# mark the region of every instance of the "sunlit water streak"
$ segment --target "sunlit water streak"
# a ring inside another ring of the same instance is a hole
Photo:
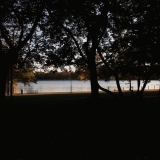
[[[20,82],[17,83],[14,88],[14,93],[21,93],[23,90],[23,93],[27,93],[31,90],[35,90],[39,93],[65,92],[90,92],[91,90],[90,83],[89,79],[88,81],[70,80],[45,80],[43,81],[37,81],[37,84],[33,83],[29,83],[31,84],[29,85],[24,86],[24,84]],[[117,90],[116,82],[113,80],[106,82],[102,80],[100,80],[99,83],[101,86],[112,91]],[[160,81],[156,80],[153,80],[148,83],[145,90],[158,90],[160,86]],[[129,85],[128,81],[120,81],[120,83],[122,90],[129,90]],[[137,90],[137,82],[136,80],[132,80],[131,83],[133,90]],[[143,82],[141,80],[141,88],[142,86]]]

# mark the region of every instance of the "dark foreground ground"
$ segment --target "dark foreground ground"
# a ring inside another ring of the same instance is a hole
[[[101,97],[99,102],[94,102],[89,99],[87,94],[82,94],[70,95],[64,94],[66,95],[42,95],[14,96],[12,103],[7,96],[7,102],[1,106],[1,121],[0,134],[1,154],[2,160],[41,160],[39,159],[48,160],[125,160],[160,160],[160,99],[159,95],[149,96],[140,100],[132,99],[128,97],[123,100],[114,100],[108,97],[108,98]]]

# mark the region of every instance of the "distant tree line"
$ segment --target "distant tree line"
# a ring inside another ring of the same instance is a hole
[[[73,73],[71,72],[52,72],[52,71],[48,73],[42,72],[36,72],[35,75],[36,79],[39,80],[67,80],[72,79],[77,80],[78,78],[78,74],[74,72]]]
[[[37,72],[33,73],[35,74],[35,79],[38,80],[70,80],[68,79],[77,80],[87,80],[91,79],[89,77],[89,73],[81,73],[77,71],[78,72],[55,72],[51,71],[46,73],[44,72]],[[105,80],[105,79],[104,75],[97,74],[99,75],[98,78],[100,80]],[[120,76],[120,80],[127,80],[128,78],[129,77]],[[151,80],[158,80],[158,77],[154,76],[153,77],[152,75]],[[132,80],[137,80],[137,77],[132,76],[131,79]],[[114,77],[109,77],[111,78],[107,80],[109,81],[110,80],[115,80]],[[29,76],[30,78],[30,75]]]

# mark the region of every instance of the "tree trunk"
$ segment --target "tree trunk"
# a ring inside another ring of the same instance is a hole
[[[140,75],[137,80],[137,88],[136,99],[139,95],[140,89]]]
[[[131,80],[129,80],[129,91],[132,91]]]
[[[6,90],[8,96],[10,94],[9,91],[10,89],[9,88],[10,84],[9,79],[9,75],[7,78],[7,81],[6,84],[7,82],[6,87],[7,92]]]
[[[90,68],[90,76],[91,90],[91,97],[94,99],[98,99],[99,97],[99,89],[97,83],[98,79],[97,81],[97,77],[96,66],[95,68],[94,66]]]
[[[120,98],[123,98],[123,94],[121,88],[118,75],[117,74],[116,72],[115,74],[115,78],[117,86],[119,93]]]
[[[11,65],[10,72],[10,82],[11,80],[10,85],[10,100],[14,99],[13,98],[13,67]]]
[[[104,88],[99,85],[99,84],[98,82],[99,89],[100,89],[105,92],[112,96],[112,97],[117,99],[118,98],[117,95],[116,95],[112,92],[107,89]]]
[[[148,79],[146,79],[140,92],[139,93],[139,98],[143,98],[143,96],[144,90],[148,82]]]
[[[0,90],[0,96],[3,103],[5,100],[6,86],[7,79],[7,75],[8,73],[6,67],[1,74],[0,78],[1,76]]]
[[[90,76],[91,90],[91,98],[95,100],[97,100],[99,97],[99,88],[97,82],[98,81],[97,77],[97,73],[95,59],[95,55],[92,51],[93,54],[90,53],[89,58],[88,56],[89,66]]]

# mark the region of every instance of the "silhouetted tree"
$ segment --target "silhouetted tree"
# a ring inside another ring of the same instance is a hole
[[[64,37],[65,37],[69,38],[67,40],[71,41],[72,39],[72,47],[75,47],[74,51],[77,57],[80,56],[83,60],[86,66],[87,66],[90,73],[91,91],[91,97],[95,98],[96,100],[99,96],[99,87],[97,79],[97,66],[96,61],[97,49],[104,34],[107,30],[107,27],[111,27],[111,19],[109,24],[109,20],[110,18],[109,14],[111,5],[116,2],[114,1],[94,1],[86,0],[78,2],[74,2],[69,0],[67,1],[59,1],[60,3],[59,4],[61,13],[60,18],[59,16],[57,21],[52,10],[53,6],[52,1],[48,1],[48,12],[53,22],[58,23],[56,24],[60,27],[58,29],[60,30],[61,34],[66,35],[61,37],[64,41]]]
[[[42,19],[42,13],[44,6],[44,1],[40,1],[36,0],[32,1],[28,0],[12,0],[14,1],[8,0],[10,1],[5,1],[1,2],[0,28],[1,38],[0,37],[1,43],[0,41],[1,47],[1,68],[3,68],[3,71],[1,76],[0,93],[1,96],[4,101],[5,97],[5,85],[6,87],[7,74],[9,73],[9,69],[15,64],[16,64],[19,56],[20,51],[24,48],[29,40],[31,40],[33,34],[34,34],[35,30],[39,23],[40,19],[41,17]],[[4,52],[2,48],[3,43],[4,44],[6,45],[8,49]],[[30,52],[23,56],[29,56]]]
[[[142,97],[146,85],[154,74],[158,71],[159,65],[159,59],[154,58],[159,56],[159,50],[158,48],[160,40],[159,33],[160,29],[159,28],[159,18],[160,14],[159,7],[159,1],[134,1],[120,1],[117,3],[118,9],[116,12],[111,12],[112,19],[114,23],[114,27],[110,28],[110,38],[107,42],[103,47],[100,46],[98,50],[102,59],[104,63],[103,69],[105,68],[109,76],[115,76],[115,78],[120,95],[122,98],[122,92],[119,83],[119,75],[129,75],[129,77],[133,76],[137,76],[138,85],[137,96]],[[140,80],[144,81],[142,88],[140,92]],[[104,36],[104,40],[106,39]]]

